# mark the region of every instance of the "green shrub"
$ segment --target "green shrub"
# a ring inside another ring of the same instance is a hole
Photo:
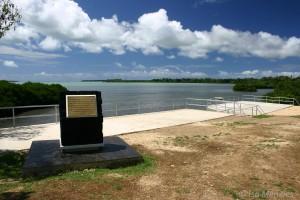
[[[240,82],[239,82],[235,84],[233,88],[234,91],[243,91],[252,92],[256,92],[257,90],[257,88],[253,84],[245,82],[246,83]]]
[[[67,90],[66,88],[58,84],[50,84],[36,83],[28,82],[21,84],[11,83],[7,81],[0,81],[0,107],[13,106],[39,105],[52,104],[57,104],[59,101],[59,97],[60,93]]]
[[[267,95],[270,96],[278,96],[285,97],[296,98],[300,103],[300,80],[299,78],[297,79],[287,79],[283,81],[278,82],[275,86],[273,92],[268,93]]]

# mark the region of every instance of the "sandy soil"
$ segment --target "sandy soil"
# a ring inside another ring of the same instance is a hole
[[[294,106],[292,107],[288,107],[290,108],[283,109],[270,113],[270,115],[279,116],[300,116],[300,106]]]
[[[202,199],[206,200],[233,199],[300,199],[300,119],[296,117],[273,116],[264,118],[257,118],[233,116],[214,120],[135,133],[120,136],[142,152],[154,156],[156,161],[156,167],[153,172],[133,177],[123,177],[117,174],[111,174],[109,178],[114,178],[115,182],[111,182],[61,181],[57,180],[48,182],[46,186],[39,185],[32,194],[29,194],[29,199],[137,199]],[[115,190],[108,196],[104,195],[116,182],[123,187],[119,190]]]

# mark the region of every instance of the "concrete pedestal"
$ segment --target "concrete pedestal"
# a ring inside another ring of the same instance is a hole
[[[119,137],[104,137],[104,146],[97,150],[80,152],[66,153],[62,152],[59,140],[55,140],[33,141],[29,152],[23,167],[23,177],[36,176],[44,176],[58,174],[58,173],[73,170],[79,170],[91,168],[114,168],[127,166],[136,164],[143,161],[142,156]]]

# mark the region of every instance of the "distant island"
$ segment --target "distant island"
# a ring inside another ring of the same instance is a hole
[[[143,82],[148,83],[170,83],[235,83],[233,82],[237,79],[223,79],[205,78],[200,79],[188,78],[175,79],[167,78],[163,78],[159,79],[141,80],[136,80],[118,79],[114,79],[96,80],[82,80],[82,82],[117,82],[130,83],[134,82],[141,83]]]

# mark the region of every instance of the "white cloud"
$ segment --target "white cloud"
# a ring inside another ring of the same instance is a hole
[[[18,68],[18,66],[14,61],[8,60],[4,60],[3,63],[4,66],[11,68]]]
[[[123,64],[119,62],[115,62],[115,65],[120,68],[124,67],[123,66]]]
[[[42,49],[47,50],[56,50],[61,48],[61,44],[60,41],[49,36],[46,37],[46,38],[39,43],[39,45]]]
[[[169,69],[163,69],[157,68],[159,69],[145,70],[132,70],[128,72],[110,72],[104,73],[104,77],[107,78],[113,78],[132,79],[144,79],[163,78],[200,78],[207,77],[207,74],[202,72],[193,72],[185,71],[178,73],[180,72],[173,71]]]
[[[295,77],[299,77],[300,76],[300,72],[280,72],[278,73],[274,73],[275,75],[280,76],[286,76]]]
[[[238,56],[249,56],[273,59],[281,59],[289,57],[300,57],[300,38],[294,37],[284,38],[264,32],[253,33],[245,31],[234,30],[218,25],[212,26],[211,30],[197,30],[193,31],[183,27],[179,21],[169,19],[166,10],[161,9],[156,12],[148,13],[144,14],[138,18],[137,22],[133,22],[119,21],[116,15],[110,18],[91,19],[85,11],[75,1],[65,0],[13,0],[20,9],[22,13],[22,20],[23,24],[16,28],[19,31],[11,31],[4,37],[3,43],[7,43],[17,41],[27,47],[36,48],[40,48],[44,50],[55,50],[61,48],[68,51],[74,48],[79,48],[91,53],[100,53],[105,49],[117,55],[123,54],[127,51],[140,51],[145,54],[164,54],[164,51],[173,49],[178,51],[178,55],[193,58],[206,58],[207,54],[213,52],[233,55]],[[206,2],[216,2],[212,0]]]
[[[255,75],[259,73],[259,70],[247,70],[240,73],[243,75],[250,76],[248,75],[252,76]]]
[[[132,62],[133,70],[145,70],[147,67],[145,65],[136,63],[137,62]]]
[[[220,57],[216,57],[215,60],[217,62],[223,62],[224,60],[224,59]]]
[[[33,75],[38,76],[48,76],[49,74],[45,72],[39,72],[41,73],[36,73]]]
[[[132,63],[133,67],[134,68],[127,71],[117,72],[107,72],[103,74],[105,79],[106,78],[112,78],[133,79],[143,79],[164,78],[200,78],[207,77],[207,74],[203,72],[198,72],[200,71],[193,72],[188,70],[180,69],[182,68],[176,65],[154,66],[147,66],[147,67],[141,64],[134,63],[136,62]]]
[[[29,50],[19,49],[13,47],[5,46],[0,46],[0,55],[4,55],[15,56],[26,59],[31,59],[35,60],[48,59],[58,58],[65,57],[65,56],[59,54],[55,54],[45,53]]]
[[[42,71],[44,72],[35,73],[33,78],[30,76],[24,76],[29,79],[48,81],[60,81],[62,80],[67,81],[65,80],[72,81],[76,81],[88,79],[98,79],[99,77],[99,75],[98,74],[82,72],[72,73],[50,73],[46,72]]]
[[[289,72],[285,71],[279,72],[275,72],[271,70],[261,70],[263,71],[256,69],[252,70],[247,70],[240,72],[233,72],[219,71],[218,76],[218,77],[223,78],[255,78],[268,77],[285,76],[298,77],[300,76],[300,72]]]
[[[222,78],[226,78],[226,77],[230,76],[230,73],[225,71],[218,71],[218,75]]]
[[[175,59],[177,57],[174,55],[170,55],[166,57],[169,59]]]

